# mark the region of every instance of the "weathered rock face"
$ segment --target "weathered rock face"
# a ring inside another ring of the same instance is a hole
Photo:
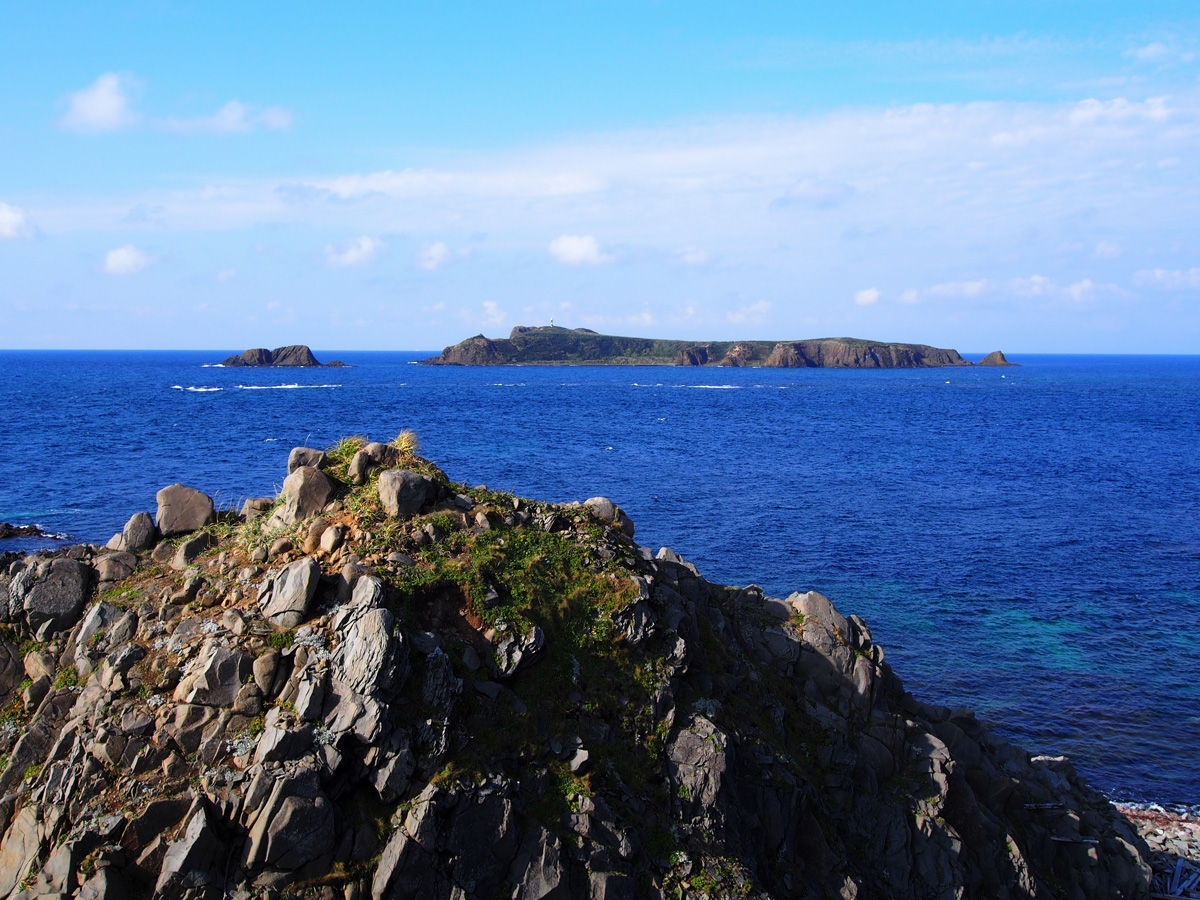
[[[509,341],[489,339],[480,334],[445,349],[439,359],[442,364],[454,365],[487,366],[507,364],[510,360]]]
[[[318,367],[322,365],[315,357],[307,345],[290,345],[272,350],[261,348],[250,349],[221,361],[221,366],[232,367]],[[327,366],[342,366],[342,362],[331,362]]]
[[[159,532],[152,517],[148,513],[140,512],[134,514],[126,523],[121,533],[114,536],[108,545],[108,549],[127,552],[136,554],[145,552],[153,548],[159,536]]]
[[[393,469],[381,473],[378,480],[378,495],[381,503],[390,517],[397,518],[407,518],[418,512],[425,503],[429,495],[430,487],[428,480],[417,472],[403,469]]]
[[[406,454],[411,470],[390,470],[423,496],[386,520],[365,484],[340,507],[279,534],[264,535],[256,523],[203,530],[187,571],[129,566],[133,554],[81,548],[13,562],[0,583],[9,614],[0,641],[0,896],[217,898],[296,895],[314,885],[331,900],[541,898],[734,897],[1028,900],[1149,898],[1148,850],[1128,821],[1080,780],[1066,758],[1033,757],[992,734],[970,712],[927,705],[906,692],[862,618],[844,615],[815,590],[771,599],[760,588],[713,585],[666,547],[654,554],[634,544],[619,508],[603,497],[571,505],[544,504],[450,483],[434,466]],[[114,588],[86,609],[92,567]],[[327,464],[344,484],[351,462],[335,452]],[[311,546],[313,555],[283,564],[296,546]]]
[[[289,475],[302,465],[320,469],[324,464],[327,455],[321,450],[304,447],[294,447],[290,453],[287,466]]]
[[[78,561],[66,558],[52,560],[45,575],[40,576],[33,584],[23,603],[26,622],[30,631],[40,640],[45,640],[61,631],[69,629],[78,618],[91,588],[91,569]]]
[[[884,344],[844,339],[824,339],[777,344],[763,364],[768,367],[797,368],[809,367],[838,368],[913,368],[959,366],[969,365],[956,351],[911,344]]]
[[[301,465],[289,474],[283,483],[281,493],[283,504],[267,522],[265,528],[269,530],[290,526],[318,514],[334,496],[334,486],[327,476],[318,469],[307,465]]]
[[[164,537],[193,532],[213,523],[216,519],[212,498],[199,491],[180,484],[173,484],[158,491],[156,496],[157,504],[156,520],[158,529]]]
[[[312,557],[305,557],[289,564],[265,581],[259,592],[258,600],[264,618],[280,630],[295,628],[304,621],[316,591],[321,572],[319,564]]]

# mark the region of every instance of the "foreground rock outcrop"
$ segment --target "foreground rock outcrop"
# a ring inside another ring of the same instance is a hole
[[[516,326],[507,339],[491,339],[479,334],[445,349],[439,356],[424,360],[423,364],[481,366],[512,365],[665,365],[686,366],[816,368],[923,368],[973,365],[954,350],[936,348],[925,345],[881,342],[850,338],[831,338],[791,342],[756,341],[693,343],[692,342],[602,335],[588,329]],[[999,351],[986,357],[982,365],[1008,365]]]
[[[1079,779],[1066,758],[1034,757],[994,735],[970,711],[930,705],[907,693],[865,624],[813,590],[771,599],[758,588],[713,585],[671,550],[639,547],[627,514],[605,497],[559,506],[457,484],[407,447],[350,440],[324,453],[294,452],[285,497],[248,503],[245,518],[226,511],[146,550],[153,526],[141,512],[110,543],[124,550],[85,546],[16,560],[0,579],[0,896],[150,897],[515,898],[753,897],[846,898],[1149,898],[1149,850],[1125,817]],[[200,548],[175,569],[185,546]]]

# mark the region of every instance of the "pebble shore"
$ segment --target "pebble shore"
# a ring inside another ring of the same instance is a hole
[[[1178,806],[1164,807],[1157,804],[1115,804],[1132,823],[1151,849],[1154,874],[1150,897],[1160,900],[1171,898],[1200,898],[1200,806]]]

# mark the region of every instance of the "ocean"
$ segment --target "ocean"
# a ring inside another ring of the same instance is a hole
[[[205,368],[230,352],[0,352],[0,521],[39,525],[78,541],[105,542],[137,510],[153,511],[155,490],[176,480],[206,491],[227,507],[279,489],[293,445],[325,446],[351,433],[387,440],[403,429],[416,430],[426,454],[456,480],[556,502],[608,495],[631,515],[643,546],[670,546],[714,582],[761,585],[773,597],[814,588],[828,595],[843,612],[861,614],[909,689],[928,702],[973,708],[1002,735],[1036,753],[1069,755],[1092,784],[1116,799],[1200,803],[1200,357],[1014,355],[1021,368],[904,370],[695,369],[650,367],[444,368],[411,364],[429,353],[315,351],[320,359],[340,358],[355,368],[303,370]],[[26,549],[45,541],[0,540],[0,551]]]

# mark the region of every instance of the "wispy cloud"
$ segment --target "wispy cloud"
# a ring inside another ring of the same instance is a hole
[[[843,182],[824,179],[806,178],[789,187],[783,194],[773,200],[770,206],[774,209],[786,209],[790,207],[804,207],[816,209],[831,209],[840,205],[855,193],[852,186]]]
[[[561,263],[574,266],[585,265],[600,265],[613,262],[615,257],[602,251],[599,243],[596,238],[590,235],[575,235],[565,234],[551,241],[548,249],[551,255]]]
[[[0,240],[29,240],[36,236],[36,228],[27,213],[19,207],[0,202]]]
[[[1200,288],[1200,268],[1193,267],[1185,270],[1146,269],[1136,272],[1134,278],[1134,284],[1172,290],[1184,290]]]
[[[364,235],[350,241],[339,250],[330,245],[325,248],[326,262],[333,267],[347,267],[359,265],[369,262],[382,246],[382,242],[377,239]]]
[[[70,95],[68,110],[60,121],[61,127],[74,131],[88,133],[117,131],[132,126],[140,120],[140,115],[131,108],[130,95],[140,89],[142,83],[126,73],[107,72],[101,75],[89,86]]]
[[[770,301],[761,300],[751,304],[745,305],[735,310],[730,311],[725,315],[728,321],[735,324],[743,324],[760,325],[765,321],[771,308]]]
[[[439,241],[424,246],[418,254],[417,265],[427,271],[433,271],[452,258],[452,251],[446,243]]]
[[[159,125],[164,130],[180,133],[237,134],[246,133],[260,128],[272,131],[290,128],[294,122],[291,112],[281,107],[262,108],[245,104],[235,99],[225,103],[214,115],[189,118],[171,118],[163,120]]]
[[[112,275],[131,275],[143,270],[153,262],[152,258],[131,243],[110,251],[106,254],[103,267],[105,272]]]
[[[133,108],[133,100],[145,87],[144,82],[127,73],[107,72],[98,77],[90,86],[69,95],[67,113],[60,119],[60,126],[68,130],[84,133],[112,132],[131,128],[143,122],[145,116]],[[231,99],[209,116],[152,118],[148,121],[151,126],[160,130],[182,134],[243,134],[259,129],[272,131],[290,128],[294,122],[292,112],[280,106],[258,106]]]

